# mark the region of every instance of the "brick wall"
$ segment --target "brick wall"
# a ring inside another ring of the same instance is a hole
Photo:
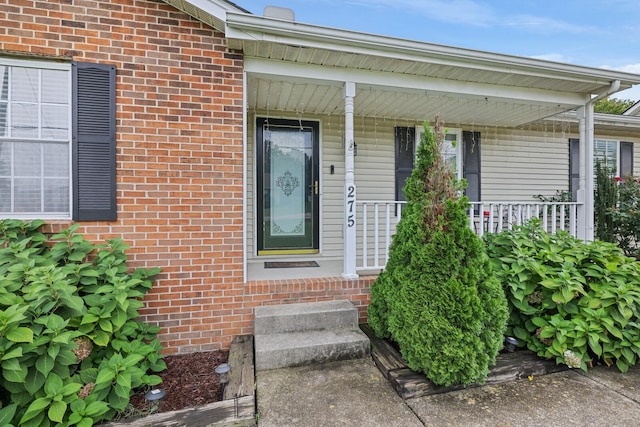
[[[101,241],[121,235],[130,246],[131,265],[139,267],[161,267],[163,271],[146,300],[146,308],[141,310],[147,320],[162,327],[161,339],[168,353],[198,351],[227,347],[234,333],[247,333],[251,323],[242,316],[235,316],[222,323],[220,311],[227,298],[234,298],[242,289],[242,81],[243,61],[241,53],[229,51],[222,34],[160,1],[126,0],[107,1],[69,0],[1,0],[0,5],[0,54],[27,54],[53,58],[114,64],[117,68],[117,177],[118,221],[82,224],[81,230],[90,240]]]
[[[146,306],[141,311],[145,320],[161,327],[160,338],[167,353],[204,351],[228,347],[234,335],[252,333],[253,310],[257,305],[316,301],[341,298],[351,299],[359,309],[361,322],[365,320],[372,279],[344,280],[339,278],[243,282],[242,147],[242,54],[226,49],[224,35],[159,1],[127,0],[106,1],[72,0],[0,0],[0,55],[35,55],[46,58],[108,63],[117,66],[117,183],[118,221],[82,223],[81,232],[90,240],[98,242],[120,236],[130,245],[129,258],[131,267],[159,267],[163,270],[145,300]],[[57,222],[47,224],[52,232],[70,223]]]

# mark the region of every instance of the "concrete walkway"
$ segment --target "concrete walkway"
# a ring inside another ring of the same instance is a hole
[[[319,365],[257,372],[258,427],[314,426],[523,426],[640,426],[640,367],[632,368],[623,375],[614,368],[598,367],[585,374],[581,371],[568,371],[493,385],[410,399],[404,401],[396,394],[370,358]]]

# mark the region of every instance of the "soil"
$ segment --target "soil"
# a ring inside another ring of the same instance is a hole
[[[222,400],[222,387],[218,381],[218,377],[214,370],[220,364],[228,361],[228,351],[215,350],[215,351],[165,356],[166,370],[158,374],[162,380],[162,384],[155,387],[164,390],[166,394],[160,404],[158,412],[164,412],[204,405]],[[142,390],[131,397],[131,404],[143,413],[147,410],[147,403],[144,397],[146,390]]]

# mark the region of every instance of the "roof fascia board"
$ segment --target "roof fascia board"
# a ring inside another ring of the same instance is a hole
[[[621,80],[620,91],[640,82],[640,75],[616,71],[554,62],[434,44],[312,25],[251,15],[231,13],[227,14],[227,38],[232,40],[261,41],[379,56],[416,61],[426,61],[443,65],[462,66],[490,71],[506,72],[517,74],[602,84],[608,88],[612,80]]]
[[[624,128],[635,128],[640,129],[640,117],[600,113],[594,113],[594,124],[599,125],[606,125]],[[578,123],[579,121],[576,111],[570,111],[546,118],[545,120],[560,122],[565,122]]]
[[[520,101],[524,103],[550,103],[574,106],[584,105],[589,99],[588,95],[528,88],[455,81],[449,80],[414,76],[389,72],[383,72],[353,69],[331,68],[318,65],[287,63],[281,61],[260,59],[247,57],[244,64],[246,72],[268,77],[319,80],[343,83],[347,81],[352,81],[358,84],[398,88],[409,90],[462,94],[477,97],[485,97],[496,100]]]
[[[246,11],[238,6],[226,1],[220,0],[162,0],[166,3],[202,22],[220,31],[224,31],[227,12],[234,12],[245,13]]]
[[[627,110],[623,113],[623,115],[628,116],[635,116],[639,114],[640,112],[640,101],[638,101]]]

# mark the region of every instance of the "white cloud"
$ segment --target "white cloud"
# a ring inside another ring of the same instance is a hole
[[[505,17],[504,21],[504,25],[527,31],[550,33],[580,34],[589,33],[595,33],[599,31],[597,28],[573,24],[568,22],[547,17],[530,15],[516,15],[509,17]]]
[[[461,24],[479,26],[485,26],[490,25],[498,21],[491,7],[473,0],[369,0],[367,1],[355,0],[349,3],[361,5],[364,7],[383,7],[393,9],[406,9],[406,10],[434,20],[456,24]]]
[[[619,67],[615,67],[616,70],[626,72],[637,74],[640,74],[640,63],[636,64],[630,64]]]
[[[640,101],[640,85],[636,85],[631,88],[617,93],[612,96],[613,98],[624,99],[631,99],[636,101]],[[631,73],[640,75],[640,63],[636,64],[628,64],[620,66],[614,67],[607,65],[601,66],[601,68]]]

